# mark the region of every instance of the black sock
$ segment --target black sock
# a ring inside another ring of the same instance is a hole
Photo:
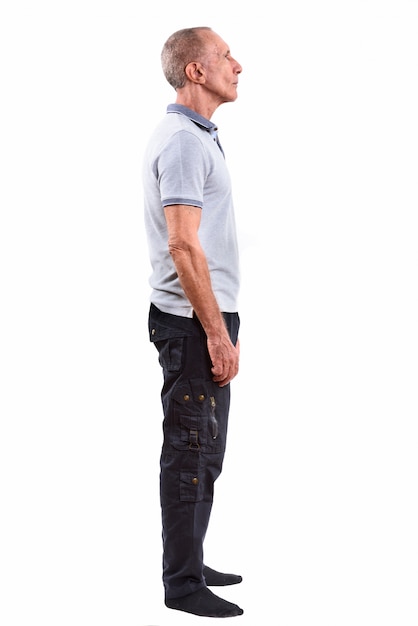
[[[206,584],[208,586],[224,586],[236,584],[242,582],[242,577],[238,575],[233,574],[229,574],[218,572],[204,565],[203,574],[205,578]]]
[[[169,608],[180,610],[200,616],[215,617],[219,618],[224,617],[230,617],[242,615],[243,611],[240,607],[221,598],[212,593],[206,586],[191,594],[180,598],[168,599],[165,600],[165,604]]]

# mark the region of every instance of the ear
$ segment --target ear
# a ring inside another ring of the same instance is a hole
[[[199,62],[191,62],[185,67],[185,72],[186,76],[191,82],[201,84],[205,82],[204,70],[202,66]]]

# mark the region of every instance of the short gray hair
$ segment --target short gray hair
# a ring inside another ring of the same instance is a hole
[[[161,61],[164,74],[170,85],[176,90],[183,87],[186,81],[185,67],[191,62],[199,60],[205,51],[206,41],[201,31],[212,31],[210,27],[202,26],[178,30],[168,38],[163,47],[161,55]]]

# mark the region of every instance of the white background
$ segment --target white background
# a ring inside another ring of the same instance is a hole
[[[204,623],[210,620],[172,611],[163,606],[158,473],[161,439],[160,368],[147,336],[149,266],[143,231],[140,168],[145,141],[175,95],[162,76],[159,57],[164,40],[179,27],[211,25],[243,66],[238,100],[214,113],[233,182],[242,253],[241,331],[242,369],[233,384],[228,448],[223,473],[216,486],[215,503],[206,545],[206,560],[210,566],[243,574],[244,583],[218,592],[245,609],[239,624],[285,626],[416,626],[418,621],[417,392],[417,333],[418,4],[415,0],[284,1],[248,4],[215,0],[206,4],[184,1],[157,3],[126,1],[23,2],[3,1],[0,16],[1,281],[0,616],[2,625],[136,626]]]

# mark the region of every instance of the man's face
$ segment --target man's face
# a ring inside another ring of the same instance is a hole
[[[205,81],[204,86],[215,98],[219,104],[235,101],[237,97],[238,76],[241,72],[242,68],[238,62],[231,56],[228,45],[214,32],[209,32],[206,36],[207,41],[206,48],[206,52],[202,57],[201,64],[205,72]]]

